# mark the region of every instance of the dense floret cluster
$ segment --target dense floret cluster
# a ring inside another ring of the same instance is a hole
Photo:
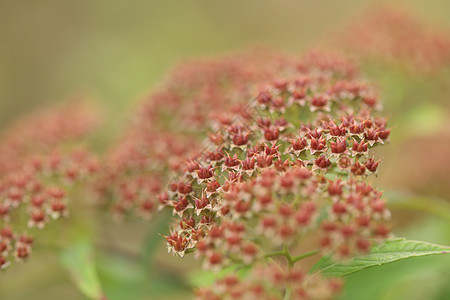
[[[370,149],[388,140],[390,132],[384,119],[379,117],[376,112],[380,107],[375,91],[367,84],[359,80],[352,65],[340,57],[313,52],[292,65],[286,66],[285,71],[278,79],[262,87],[255,98],[239,110],[225,112],[217,118],[203,151],[185,162],[182,173],[169,184],[169,190],[160,196],[161,207],[170,208],[179,219],[167,239],[170,251],[181,256],[194,250],[203,259],[205,267],[216,269],[233,264],[252,264],[267,258],[268,253],[277,253],[283,248],[289,263],[296,263],[290,251],[295,251],[306,239],[313,254],[324,253],[346,258],[356,253],[369,251],[370,246],[389,234],[388,220],[389,214],[380,193],[369,184],[365,177],[377,171],[379,162],[369,155]]]
[[[196,299],[210,300],[231,299],[288,299],[281,291],[289,291],[288,297],[293,300],[316,299],[331,299],[340,292],[342,284],[340,280],[336,279],[326,279],[317,275],[310,275],[298,268],[286,270],[275,263],[271,263],[263,266],[258,265],[253,268],[250,274],[241,279],[237,276],[231,275],[217,281],[212,287],[199,289],[196,294]]]
[[[86,151],[73,145],[77,139],[88,134],[93,128],[97,121],[91,108],[85,103],[73,102],[62,106],[36,113],[14,124],[3,132],[0,139],[0,151],[2,158],[0,166],[1,171],[0,180],[0,269],[7,267],[14,256],[16,260],[22,260],[30,256],[33,237],[34,228],[42,229],[49,221],[68,215],[68,194],[73,184],[96,172],[98,168],[98,163],[94,157]]]
[[[450,55],[450,32],[443,30],[436,29],[402,10],[388,6],[373,7],[365,14],[358,17],[347,26],[341,33],[337,34],[340,47],[356,55],[365,59],[373,59],[378,62],[382,61],[392,64],[400,64],[415,73],[424,73],[435,72],[445,67],[449,67]]]

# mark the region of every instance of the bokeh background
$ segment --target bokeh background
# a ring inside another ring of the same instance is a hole
[[[179,61],[191,57],[211,56],[259,46],[297,53],[317,43],[380,1],[330,0],[309,1],[305,0],[227,0],[116,1],[58,0],[23,1],[0,0],[0,128],[22,115],[37,108],[79,96],[91,98],[103,111],[103,124],[99,147],[113,137],[130,116],[131,108],[163,80],[167,71]],[[378,182],[394,202],[395,232],[400,236],[450,245],[450,216],[444,208],[449,204],[450,127],[449,123],[450,79],[448,70],[439,74],[439,79],[392,72],[387,75],[368,67],[367,72],[377,79],[384,96],[386,114],[391,116],[390,124],[397,127],[392,136],[392,143],[379,154],[385,157]],[[154,250],[163,258],[154,267],[158,276],[137,261],[135,256],[142,257],[142,245],[152,248],[158,227],[140,222],[116,224],[104,217],[109,230],[98,228],[114,242],[115,250],[99,258],[99,272],[107,294],[112,299],[188,299],[184,284],[171,279],[171,272],[179,272],[179,260],[165,255],[162,244]],[[448,257],[424,257],[392,264],[379,269],[368,270],[350,278],[342,299],[450,299],[450,261]],[[48,299],[84,299],[71,282],[50,251],[37,250],[30,261],[0,275],[0,300]],[[407,10],[426,22],[450,30],[450,0],[403,0],[388,3]],[[410,200],[427,211],[422,213],[401,207],[403,202]],[[183,273],[196,264],[188,262]]]

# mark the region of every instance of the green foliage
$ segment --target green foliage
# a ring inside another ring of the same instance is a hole
[[[158,248],[165,239],[160,235],[168,234],[168,226],[170,219],[167,214],[162,213],[161,215],[157,216],[155,220],[152,221],[153,225],[148,233],[142,246],[142,259],[144,264],[150,269],[152,269],[154,263],[154,259],[156,252]]]
[[[340,300],[359,300],[363,294],[365,300],[387,300],[402,299],[415,300],[428,299],[439,300],[450,299],[450,290],[448,286],[448,278],[450,278],[450,255],[432,255],[410,259],[402,260],[392,264],[387,264],[380,268],[369,268],[345,277],[345,285]],[[398,234],[414,240],[426,240],[445,245],[450,244],[450,224],[444,219],[431,216],[417,220],[412,224],[397,230]]]
[[[370,267],[379,266],[407,258],[421,256],[450,253],[450,247],[433,244],[425,242],[405,240],[406,239],[390,239],[383,243],[372,248],[371,252],[366,255],[353,258],[346,262],[334,262],[330,256],[326,256],[321,259],[312,267],[311,272],[321,272],[324,276],[335,277],[345,276],[362,270]]]
[[[440,297],[440,294],[445,293],[446,286],[448,286],[448,279],[450,275],[450,256],[427,256],[411,260],[407,260],[399,261],[394,264],[385,265],[381,268],[370,268],[354,274],[346,276],[344,289],[342,295],[339,299],[346,300],[359,300],[363,294],[365,300],[410,299],[449,299],[450,291],[446,293],[447,297]]]
[[[140,259],[135,260],[119,255],[105,253],[99,257],[98,266],[99,274],[103,289],[108,300],[148,299],[164,299],[172,297],[173,295],[185,293],[189,291],[176,276],[169,274],[162,269],[161,266],[150,269],[146,267]]]
[[[68,271],[71,276],[74,283],[83,294],[89,298],[97,300],[102,299],[103,295],[102,289],[93,257],[93,252],[91,244],[88,240],[80,240],[62,252],[60,259],[62,264]]]

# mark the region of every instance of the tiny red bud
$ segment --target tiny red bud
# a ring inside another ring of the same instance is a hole
[[[332,208],[334,213],[338,214],[342,214],[347,212],[347,209],[345,204],[340,202],[338,202],[334,204]]]
[[[222,261],[222,255],[219,253],[216,252],[212,253],[209,257],[209,263],[212,265],[216,265],[221,263]]]

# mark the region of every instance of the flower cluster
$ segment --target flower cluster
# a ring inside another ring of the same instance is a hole
[[[450,33],[432,28],[404,11],[387,6],[382,6],[373,8],[367,13],[352,21],[342,33],[338,34],[339,38],[338,44],[343,48],[365,58],[373,58],[377,61],[400,62],[410,68],[415,72],[433,72],[439,70],[444,66],[448,66],[450,59]]]
[[[359,80],[353,66],[341,57],[315,52],[311,52],[296,63],[285,67],[277,79],[261,88],[257,95],[244,109],[226,112],[217,117],[207,145],[201,154],[187,159],[178,177],[169,184],[169,190],[160,195],[161,207],[170,208],[179,219],[167,239],[169,251],[181,256],[194,250],[203,259],[205,267],[216,269],[232,264],[252,264],[266,259],[267,255],[283,248],[288,257],[306,240],[314,253],[331,254],[340,257],[348,257],[356,253],[368,251],[371,245],[389,234],[388,220],[389,214],[381,194],[367,182],[366,177],[377,172],[379,162],[369,154],[370,149],[387,141],[390,133],[385,120],[376,114],[380,106],[375,91],[367,84]]]
[[[49,153],[59,145],[63,143],[69,143],[87,135],[97,126],[98,120],[98,115],[94,107],[82,100],[76,99],[58,106],[45,109],[30,114],[10,125],[0,133],[0,155],[2,159],[0,162],[0,173],[4,174],[19,167],[23,164],[23,160],[29,158],[34,155]]]
[[[42,229],[49,221],[67,215],[68,188],[76,182],[97,171],[98,163],[93,156],[81,148],[71,149],[63,149],[75,140],[89,133],[96,121],[89,106],[81,103],[70,103],[70,104],[36,113],[13,125],[1,134],[0,151],[3,156],[0,168],[2,172],[0,178],[0,269],[6,268],[14,256],[18,260],[22,260],[30,256],[33,239],[32,233],[34,228]]]
[[[250,98],[251,88],[254,84],[266,82],[279,72],[286,58],[281,55],[258,50],[245,54],[204,61],[192,61],[181,64],[173,71],[164,86],[145,100],[139,107],[131,123],[103,161],[105,173],[97,188],[102,196],[101,199],[110,199],[107,203],[119,217],[130,213],[149,218],[154,214],[158,205],[158,196],[167,183],[171,171],[180,169],[184,156],[198,152],[202,141],[206,136],[207,125],[212,119],[219,118],[226,123],[231,121],[227,115],[217,115],[221,111],[237,111],[241,109],[242,99]],[[110,198],[104,196],[112,194]]]
[[[239,276],[231,275],[217,281],[212,287],[199,289],[196,294],[196,299],[212,300],[229,299],[282,299],[286,296],[280,291],[289,291],[289,299],[296,299],[300,300],[311,299],[330,299],[340,292],[341,286],[340,280],[334,279],[331,280],[323,278],[318,275],[310,275],[298,268],[285,270],[275,263],[269,263],[265,265],[258,265],[254,267],[250,274],[242,279]]]

